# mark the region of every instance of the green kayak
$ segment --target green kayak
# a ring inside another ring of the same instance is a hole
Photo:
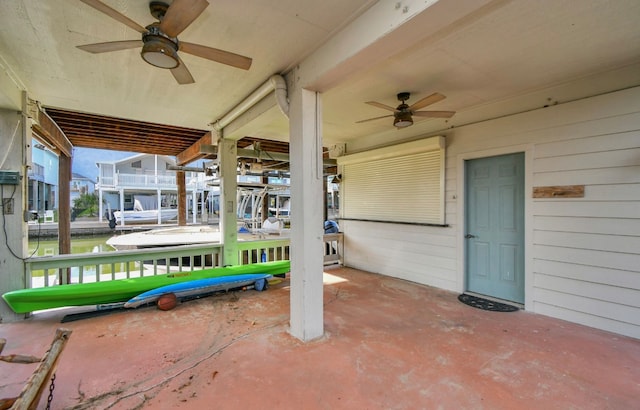
[[[180,272],[151,276],[91,283],[62,285],[39,288],[17,290],[8,292],[2,295],[7,304],[17,313],[26,313],[38,310],[70,306],[92,305],[124,302],[144,292],[163,286],[194,280],[226,276],[257,273],[274,275],[287,273],[290,269],[290,261],[275,261],[248,265],[238,265],[200,270]]]

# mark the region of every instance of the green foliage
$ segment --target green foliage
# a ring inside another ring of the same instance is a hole
[[[73,209],[77,215],[84,215],[93,216],[97,215],[98,209],[98,196],[94,193],[90,194],[84,193],[74,200]]]

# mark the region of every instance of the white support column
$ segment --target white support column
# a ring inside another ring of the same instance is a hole
[[[157,224],[161,224],[162,222],[161,215],[161,211],[162,205],[161,207],[162,201],[162,191],[161,189],[157,189],[157,212]],[[155,178],[157,183],[157,154],[156,157],[156,173]]]
[[[198,205],[196,191],[195,189],[192,189],[192,222],[194,225],[197,221],[197,211]]]
[[[119,191],[120,212],[121,218],[121,226],[125,226],[124,207],[124,189],[121,188]]]
[[[154,155],[154,184],[158,185],[158,155]],[[160,209],[159,207],[158,209]]]
[[[218,142],[218,153],[220,161],[220,182],[221,186],[220,207],[220,220],[219,224],[223,241],[223,265],[235,265],[239,263],[237,240],[237,145],[236,141],[220,138]]]
[[[2,200],[0,211],[0,228],[6,232],[7,240],[2,239],[0,247],[0,294],[11,291],[26,288],[24,258],[28,257],[28,228],[24,216],[28,202],[28,189],[27,166],[30,162],[31,129],[27,116],[13,110],[0,109],[0,136],[3,146],[0,156],[1,170],[18,172],[20,176],[19,184],[1,184]],[[0,323],[14,322],[21,319],[25,316],[14,313],[4,301],[0,298]]]
[[[291,238],[290,247],[291,253],[290,334],[304,341],[309,341],[323,336],[323,226],[322,213],[323,199],[322,137],[321,126],[321,107],[320,94],[303,89],[289,89],[290,107],[291,209]]]
[[[103,204],[103,192],[101,188],[98,191],[99,212],[98,219],[99,222],[103,222],[104,207]]]

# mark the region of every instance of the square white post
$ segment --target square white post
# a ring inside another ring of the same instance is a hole
[[[220,223],[221,235],[223,242],[223,265],[237,265],[239,261],[237,242],[237,181],[237,144],[235,140],[230,140],[221,138],[218,143],[218,153],[220,160],[221,189],[220,202]]]
[[[321,113],[320,94],[302,89],[290,89],[290,118],[291,214],[291,236],[290,247],[291,253],[290,334],[304,341],[309,341],[323,336],[323,219],[323,187]]]

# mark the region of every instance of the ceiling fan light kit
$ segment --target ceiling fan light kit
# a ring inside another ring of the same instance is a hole
[[[170,69],[177,67],[180,63],[177,53],[178,47],[174,42],[160,35],[151,34],[143,36],[144,45],[141,52],[142,59],[151,65],[159,68]]]
[[[400,112],[399,114],[395,116],[394,121],[393,125],[397,128],[405,128],[412,125],[413,123],[412,117],[410,112]]]

